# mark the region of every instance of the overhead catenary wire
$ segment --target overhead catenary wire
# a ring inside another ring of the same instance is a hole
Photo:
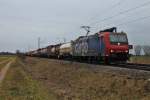
[[[136,22],[148,19],[150,18],[150,15],[146,16],[145,16],[132,20],[130,20],[126,22],[120,23],[114,26],[118,26],[117,27],[125,25]],[[108,26],[106,27],[104,28],[106,28],[110,27]],[[95,28],[97,27],[92,27]]]
[[[99,21],[96,21],[90,24],[94,24],[109,20],[119,16],[130,12],[136,10],[140,8],[142,8],[146,6],[150,5],[150,1],[148,1],[146,2],[131,8],[127,9],[123,11],[121,11],[116,14],[109,17],[107,17]],[[147,16],[133,20],[118,24],[115,26],[119,26],[134,22],[138,21],[139,20],[143,20],[149,18],[150,16]],[[123,0],[119,1],[116,5],[117,6],[118,6],[124,1],[121,1]],[[93,25],[90,25],[91,27],[91,29],[95,28],[99,28]],[[115,5],[113,6],[115,7]],[[102,28],[102,27],[101,26],[101,28]]]
[[[142,4],[132,8],[130,8],[126,10],[120,12],[116,14],[109,17],[107,17],[99,21],[93,22],[92,25],[103,22],[104,21],[106,21],[112,19],[121,15],[135,10],[146,6],[150,5],[150,1],[146,2]]]
[[[124,16],[124,17],[127,17],[128,19],[130,18],[130,19],[134,18],[134,20],[128,20],[126,22],[121,22],[121,23],[116,25],[114,24],[116,26],[118,25],[118,26],[123,24],[127,24],[130,23],[132,21],[133,22],[133,21],[138,21],[138,20],[141,20],[141,19],[144,20],[144,18],[147,19],[147,17],[149,17],[149,15],[148,16],[144,16],[142,18],[139,18],[139,17],[135,18],[133,16],[130,15],[130,16]],[[112,26],[112,23],[105,24],[105,26],[110,26],[111,25]],[[136,15],[136,13],[134,15]],[[121,20],[123,20],[121,19]],[[142,18],[143,18],[143,19]],[[96,27],[95,27],[96,28]]]
[[[120,0],[120,1],[115,4],[114,4],[106,9],[107,10],[109,10],[104,12],[110,12],[110,10],[112,10],[117,7],[120,6],[123,1],[126,1],[124,0]],[[98,16],[100,15],[98,14],[96,14],[96,15],[90,18],[89,21],[93,20],[94,19]],[[89,25],[92,24],[91,22]]]
[[[132,20],[122,23],[116,25],[116,26],[120,26],[125,25],[131,23],[137,22],[138,21],[145,20],[150,18],[150,14],[149,16],[146,16],[142,17]]]

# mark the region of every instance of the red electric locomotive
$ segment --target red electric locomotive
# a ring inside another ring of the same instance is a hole
[[[61,58],[65,59],[69,57],[71,57],[68,59],[75,59],[92,61],[98,61],[102,60],[106,63],[115,62],[126,62],[129,58],[129,48],[128,39],[126,33],[122,32],[117,32],[116,26],[112,28],[104,30],[92,35],[86,36],[81,36],[75,40],[70,42],[70,43],[59,44],[55,45],[51,45],[45,48],[36,50],[28,53],[30,54],[28,55],[35,56],[41,56],[55,58]]]
[[[102,60],[106,63],[115,62],[126,62],[128,60],[129,52],[128,41],[126,33],[122,32],[117,32],[116,28],[115,27],[108,29],[104,30],[92,35],[86,36],[82,36],[77,39],[76,40],[72,42],[72,47],[73,49],[72,54],[73,54],[72,56],[78,59],[85,59],[90,61],[94,61],[98,60],[98,61]]]
[[[118,33],[116,29],[116,27],[112,27],[114,28],[107,29],[99,32],[100,41],[101,55],[102,56],[103,56],[105,63],[114,62],[126,62],[129,58],[129,48],[128,39],[126,33],[122,32]]]

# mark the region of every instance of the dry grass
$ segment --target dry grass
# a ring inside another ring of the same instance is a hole
[[[64,63],[60,61],[48,60],[44,59],[28,58],[25,63],[29,66],[25,68],[27,73],[28,72],[32,74],[30,75],[35,79],[40,82],[50,90],[57,94],[59,98],[59,100],[150,100],[150,81],[144,79],[133,77],[122,76],[118,74],[114,74],[114,72],[111,72],[113,73],[101,71],[103,72],[96,72],[92,71],[88,68],[87,68],[86,64],[80,64]]]
[[[85,64],[81,64],[68,62],[64,62],[55,60],[51,60],[39,58],[27,58],[23,61],[24,65],[20,64],[21,59],[17,58],[15,63],[14,62],[9,70],[5,79],[1,85],[0,90],[0,100],[150,100],[150,80],[136,76],[132,77],[127,75],[121,75],[118,73],[113,72],[105,70],[97,71],[95,71],[88,67],[89,65]]]
[[[150,64],[150,56],[133,56],[130,58],[130,62],[135,63],[148,64]]]
[[[0,100],[56,100],[55,96],[47,90],[47,89],[40,85],[40,83],[32,79],[29,74],[25,73],[23,69],[23,66],[20,64],[18,58],[14,64],[13,62],[13,64],[9,70],[6,77],[5,78],[5,79],[1,85],[0,88]]]
[[[0,56],[0,62],[8,59],[9,57],[4,56]]]

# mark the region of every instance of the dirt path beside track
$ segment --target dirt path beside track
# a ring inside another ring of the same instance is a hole
[[[3,79],[4,79],[7,72],[11,65],[14,60],[13,59],[7,63],[0,71],[0,85],[2,83]],[[0,64],[8,61],[7,59],[6,61],[0,62]],[[10,60],[10,59],[9,58],[9,60]]]

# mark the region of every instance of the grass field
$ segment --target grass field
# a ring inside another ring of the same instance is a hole
[[[130,58],[130,62],[135,63],[148,64],[150,64],[150,56],[133,56]]]
[[[114,73],[116,72],[109,72],[105,71],[95,72],[90,70],[92,69],[88,69],[86,64],[73,64],[70,62],[66,63],[57,61],[38,58],[30,58],[26,59],[26,63],[28,63],[28,67],[25,67],[26,71],[30,72],[32,77],[37,80],[43,83],[43,85],[54,92],[58,96],[59,100],[149,100],[150,98],[150,82],[145,79],[142,79],[135,76],[133,77],[128,77],[128,75],[124,76],[117,74]]]
[[[4,56],[0,56],[0,62],[8,59],[9,57]]]
[[[126,75],[122,75],[114,72],[115,71],[100,70],[99,72],[95,71],[91,71],[93,70],[87,67],[90,65],[85,64],[81,64],[69,62],[65,62],[54,60],[39,58],[31,58],[27,57],[29,58],[23,59],[17,58],[12,64],[4,80],[0,86],[0,100],[150,100],[150,82],[148,79],[139,77],[137,76],[129,76],[128,73]]]
[[[16,60],[12,65],[7,74],[7,75],[4,80],[2,84],[0,84],[0,100],[56,100],[55,96],[51,93],[44,87],[40,85],[40,83],[35,80],[32,80],[32,79],[29,74],[24,72],[22,65],[19,63],[20,61],[21,60],[17,59]]]

